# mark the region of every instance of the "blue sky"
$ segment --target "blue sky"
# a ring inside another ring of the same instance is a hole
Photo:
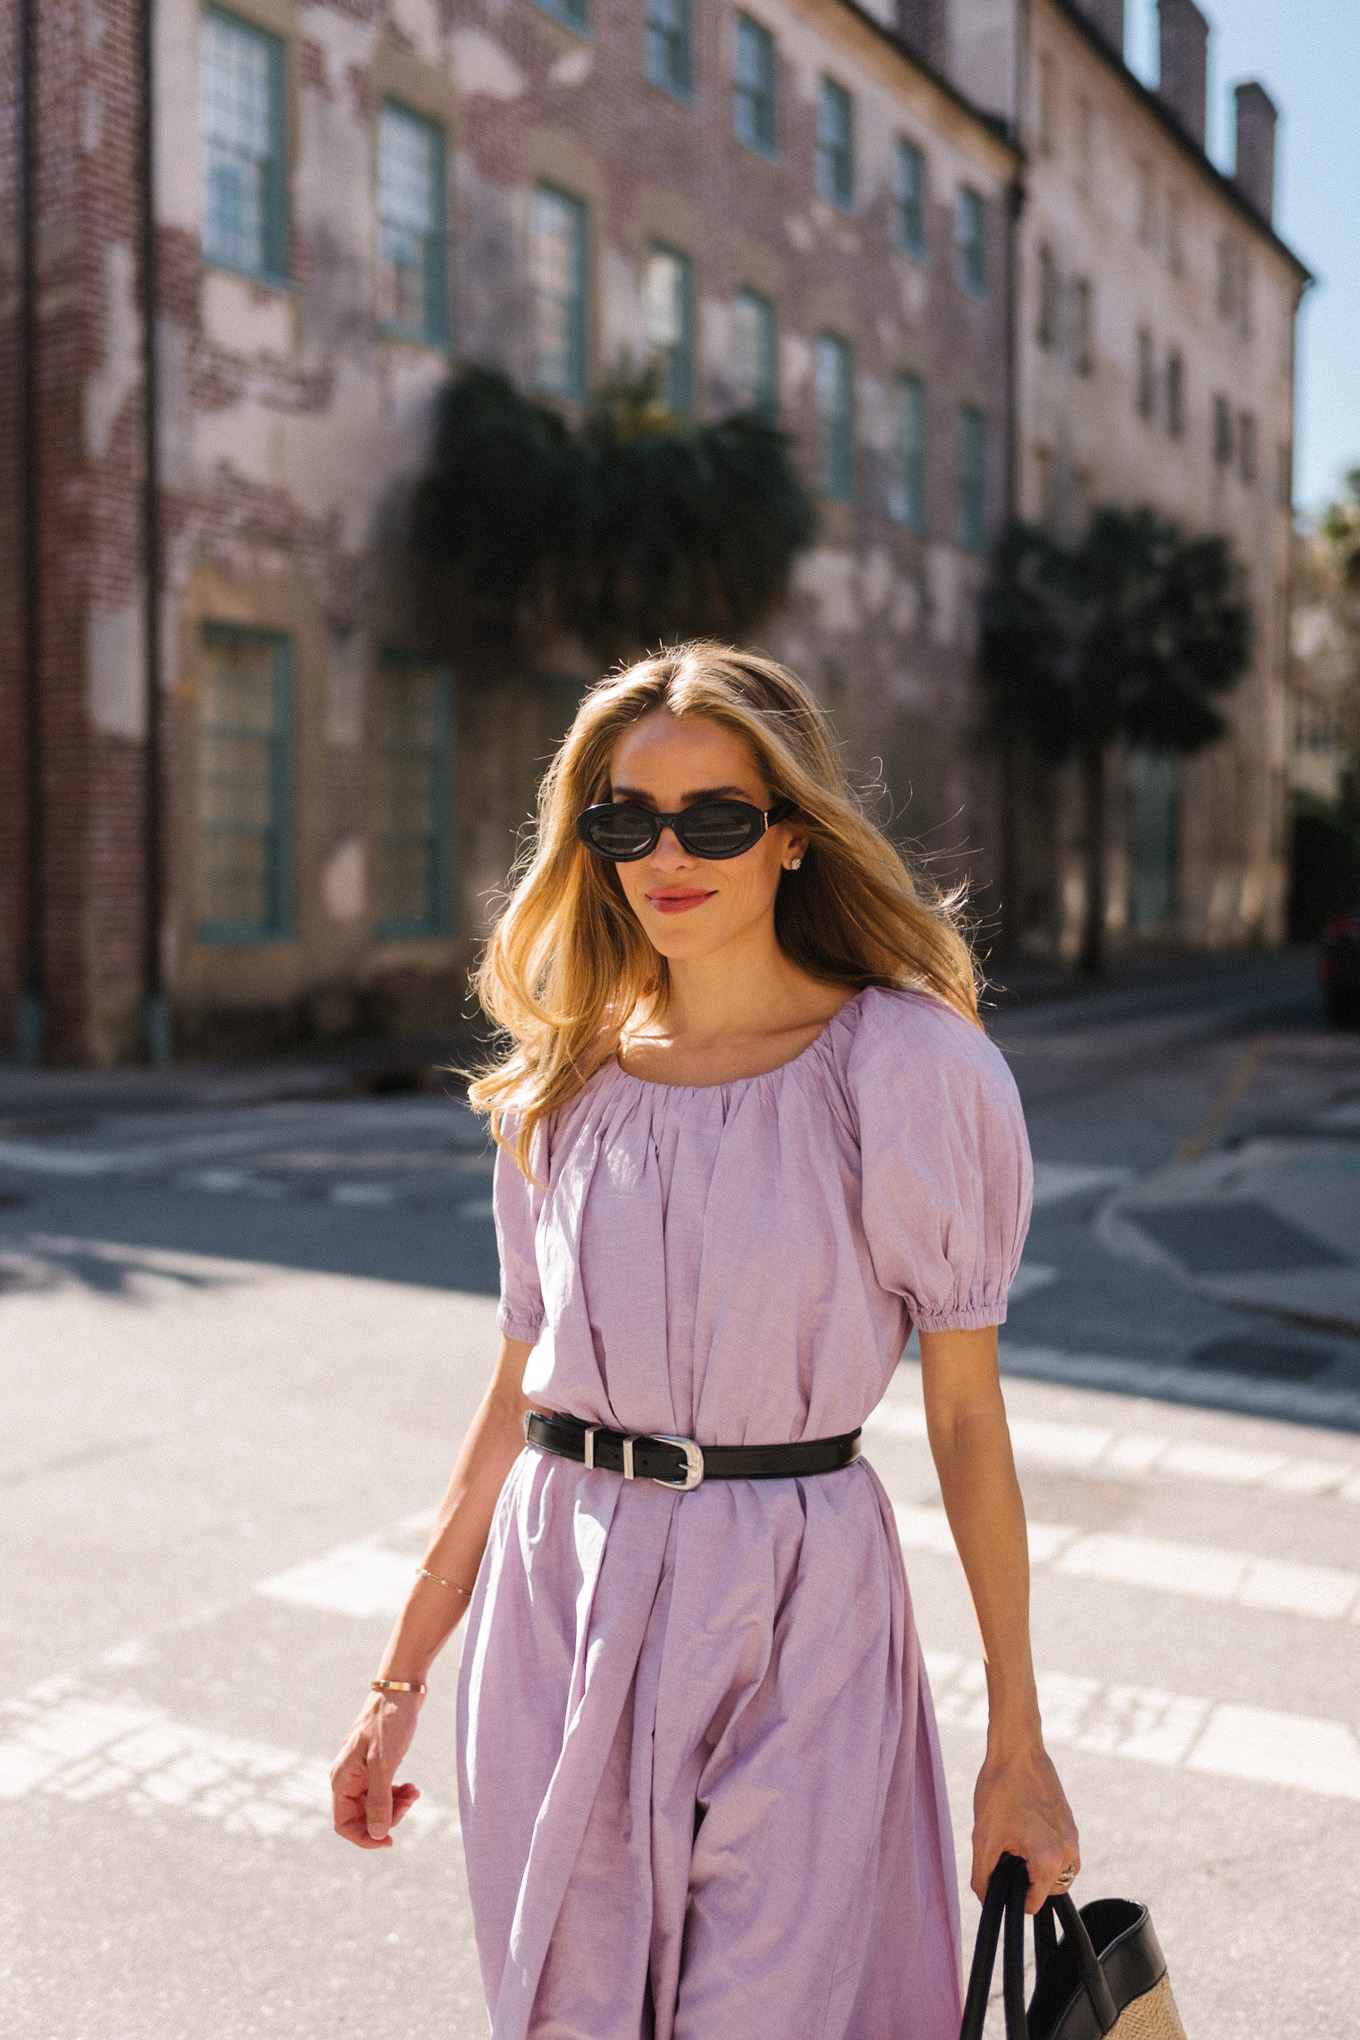
[[[1360,464],[1360,0],[1199,0],[1212,25],[1209,52],[1208,152],[1217,164],[1230,170],[1233,156],[1232,85],[1257,77],[1280,107],[1275,226],[1319,279],[1305,297],[1300,317],[1296,497],[1301,510],[1316,510],[1338,491],[1344,470]],[[1156,0],[1128,0],[1128,62],[1148,83],[1156,83]]]

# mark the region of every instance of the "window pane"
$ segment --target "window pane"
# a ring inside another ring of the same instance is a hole
[[[644,299],[646,335],[651,360],[660,372],[660,397],[668,409],[680,415],[691,410],[693,386],[692,359],[692,274],[689,259],[673,250],[655,246],[649,254],[644,279]]]
[[[894,520],[922,533],[926,528],[926,414],[924,386],[917,377],[905,376],[898,379],[895,389],[893,461],[889,508]]]
[[[822,494],[837,500],[850,500],[853,487],[853,371],[851,351],[847,343],[835,336],[823,334],[815,343],[814,378],[819,440],[819,478]]]
[[[898,138],[895,166],[895,206],[897,243],[906,252],[919,257],[926,252],[926,168],[923,153],[914,143]]]
[[[276,38],[213,11],[204,16],[201,62],[201,124],[204,146],[203,248],[206,259],[261,276],[277,276],[283,269],[281,222],[282,47]]]
[[[984,202],[979,192],[964,186],[959,192],[956,207],[956,236],[959,278],[962,287],[972,295],[980,297],[986,294],[987,280],[986,219]]]
[[[645,52],[646,73],[649,80],[673,92],[689,94],[692,73],[690,0],[646,0]]]
[[[377,697],[375,782],[374,909],[380,935],[440,933],[447,928],[449,809],[449,680],[439,668],[396,667],[380,674]]]
[[[586,208],[578,201],[544,185],[535,191],[532,224],[531,266],[534,301],[535,384],[541,391],[566,397],[583,398],[586,387]]]
[[[204,934],[245,940],[282,932],[286,921],[287,815],[280,811],[286,799],[288,745],[285,641],[264,635],[211,631],[204,645],[198,734],[197,801],[199,846],[197,914]]]
[[[818,114],[817,189],[822,197],[844,209],[852,207],[854,193],[853,104],[849,94],[831,80],[822,78]]]
[[[736,27],[734,118],[736,136],[747,146],[762,153],[773,154],[777,146],[775,84],[775,48],[773,35],[745,15],[738,15]]]
[[[432,340],[443,337],[443,135],[436,126],[398,107],[385,104],[380,114],[378,186],[379,242],[379,316],[384,323]]]
[[[772,422],[777,408],[777,351],[775,309],[769,301],[753,292],[742,291],[734,298],[731,317],[731,382],[737,409],[754,411]]]
[[[962,407],[959,418],[959,470],[960,542],[968,551],[981,552],[985,541],[986,426],[983,412],[971,407]]]

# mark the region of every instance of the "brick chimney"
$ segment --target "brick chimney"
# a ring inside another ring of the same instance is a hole
[[[1236,149],[1234,180],[1250,204],[1265,221],[1270,222],[1273,217],[1277,108],[1259,82],[1250,81],[1235,87]]]
[[[1076,0],[1077,7],[1117,55],[1122,59],[1125,46],[1125,0]]]
[[[1186,133],[1203,149],[1206,137],[1206,110],[1208,21],[1192,0],[1158,0],[1160,40],[1160,79],[1157,93]]]
[[[900,40],[927,65],[942,73],[946,70],[948,61],[947,13],[949,0],[897,0],[897,33]]]

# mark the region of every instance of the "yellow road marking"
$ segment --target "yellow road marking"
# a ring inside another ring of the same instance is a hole
[[[1242,1055],[1195,1132],[1176,1149],[1174,1159],[1179,1162],[1189,1162],[1201,1158],[1226,1123],[1251,1084],[1271,1044],[1271,1035],[1263,1032]]]

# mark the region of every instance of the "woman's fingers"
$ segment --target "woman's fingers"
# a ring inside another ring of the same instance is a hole
[[[1026,1861],[1029,1879],[1025,1911],[1035,1914],[1050,1895],[1068,1888],[1081,1866],[1077,1829],[1051,1762],[1041,1749],[1016,1762],[1004,1763],[990,1756],[984,1764],[975,1795],[975,1813],[972,1888],[980,1900],[984,1898],[989,1880],[1002,1853],[1010,1853]]]

